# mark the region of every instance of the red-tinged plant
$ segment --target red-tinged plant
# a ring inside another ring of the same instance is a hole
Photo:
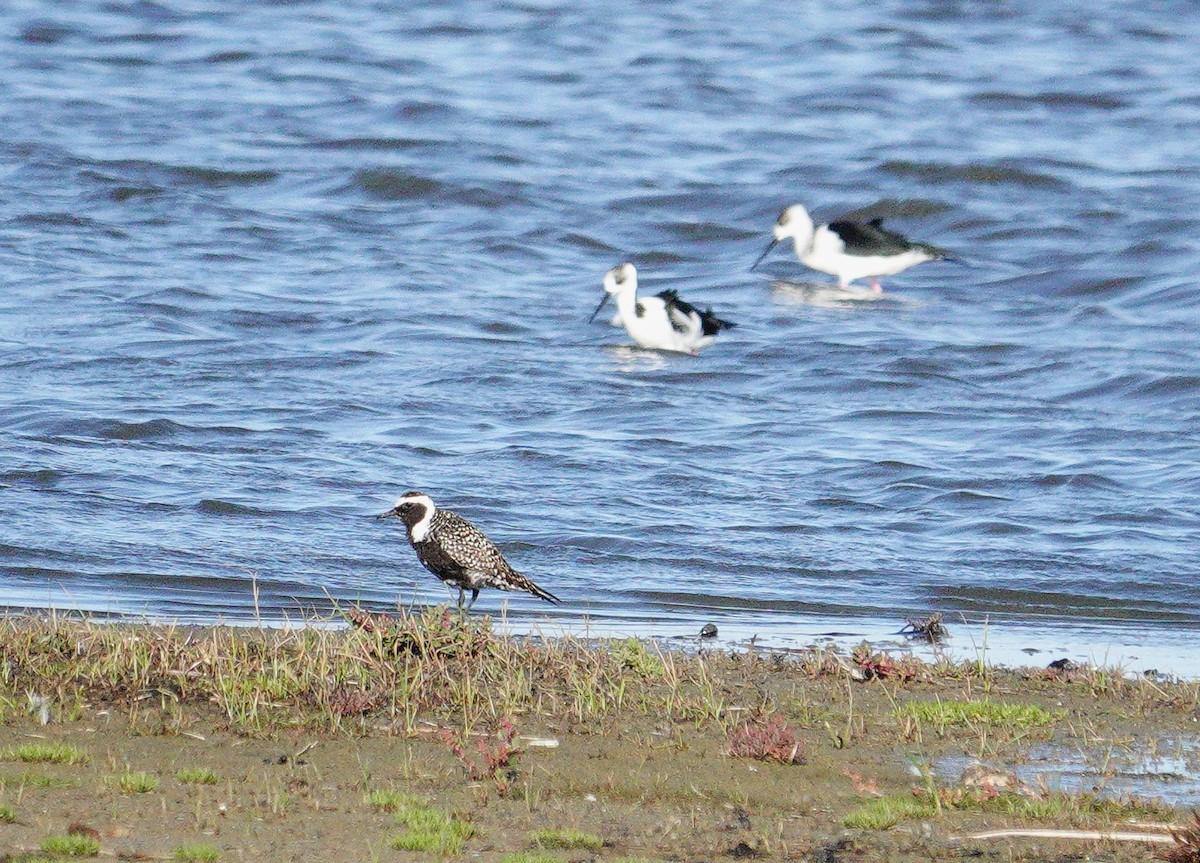
[[[781,716],[777,714],[765,722],[758,720],[741,725],[732,733],[730,743],[730,753],[732,757],[777,761],[783,764],[803,763],[804,759],[802,744],[791,725]]]
[[[505,795],[511,790],[517,771],[512,762],[522,751],[511,744],[517,732],[513,723],[507,718],[501,721],[495,736],[476,741],[477,757],[469,754],[463,738],[449,729],[441,729],[441,737],[461,763],[472,781],[491,781],[500,795]]]
[[[865,642],[852,650],[851,658],[857,668],[862,672],[864,679],[878,678],[882,679],[895,678],[905,682],[917,676],[920,666],[919,661],[909,655],[898,660],[885,653],[875,652]]]

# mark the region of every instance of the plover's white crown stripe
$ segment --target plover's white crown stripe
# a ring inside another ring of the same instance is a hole
[[[431,498],[424,494],[410,492],[401,496],[397,501],[396,506],[406,503],[414,503],[424,507],[424,517],[411,527],[411,532],[414,543],[424,541],[428,535],[432,520],[437,510]]]

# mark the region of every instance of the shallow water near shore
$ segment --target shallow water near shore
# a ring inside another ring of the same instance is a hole
[[[712,621],[726,640],[796,647],[823,638],[889,640],[911,615],[943,612],[957,653],[1038,665],[1061,656],[1194,676],[1200,651],[1197,544],[1200,539],[1200,344],[1197,340],[1200,204],[1194,5],[885,3],[763,7],[485,2],[403,5],[350,0],[219,10],[201,4],[67,2],[0,9],[0,138],[5,192],[0,224],[0,574],[0,605],[198,622],[300,619],[342,600],[381,609],[446,598],[395,529],[366,519],[415,487],[480,524],[520,569],[565,600],[561,608],[510,597],[506,613],[513,627],[690,637]],[[963,262],[927,264],[885,281],[885,297],[840,296],[781,249],[750,273],[781,207],[800,200],[823,219],[857,211],[954,252]],[[626,259],[638,264],[646,290],[669,288],[739,324],[698,358],[629,351],[623,331],[587,321],[606,269]],[[495,614],[503,598],[485,593],[478,608]]]

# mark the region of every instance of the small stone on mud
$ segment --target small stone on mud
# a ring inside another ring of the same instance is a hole
[[[763,851],[759,848],[751,845],[743,840],[728,851],[728,856],[738,859],[753,858],[763,856]]]

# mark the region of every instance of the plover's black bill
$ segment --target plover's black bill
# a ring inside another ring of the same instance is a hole
[[[610,296],[606,291],[601,300],[588,320],[589,323],[593,321],[608,301]]]
[[[393,509],[386,512],[373,516],[367,516],[376,520],[380,520],[390,518],[398,518],[399,516],[395,509]]]
[[[777,244],[779,240],[774,238],[768,245],[764,251],[749,269],[752,271],[762,262]]]

